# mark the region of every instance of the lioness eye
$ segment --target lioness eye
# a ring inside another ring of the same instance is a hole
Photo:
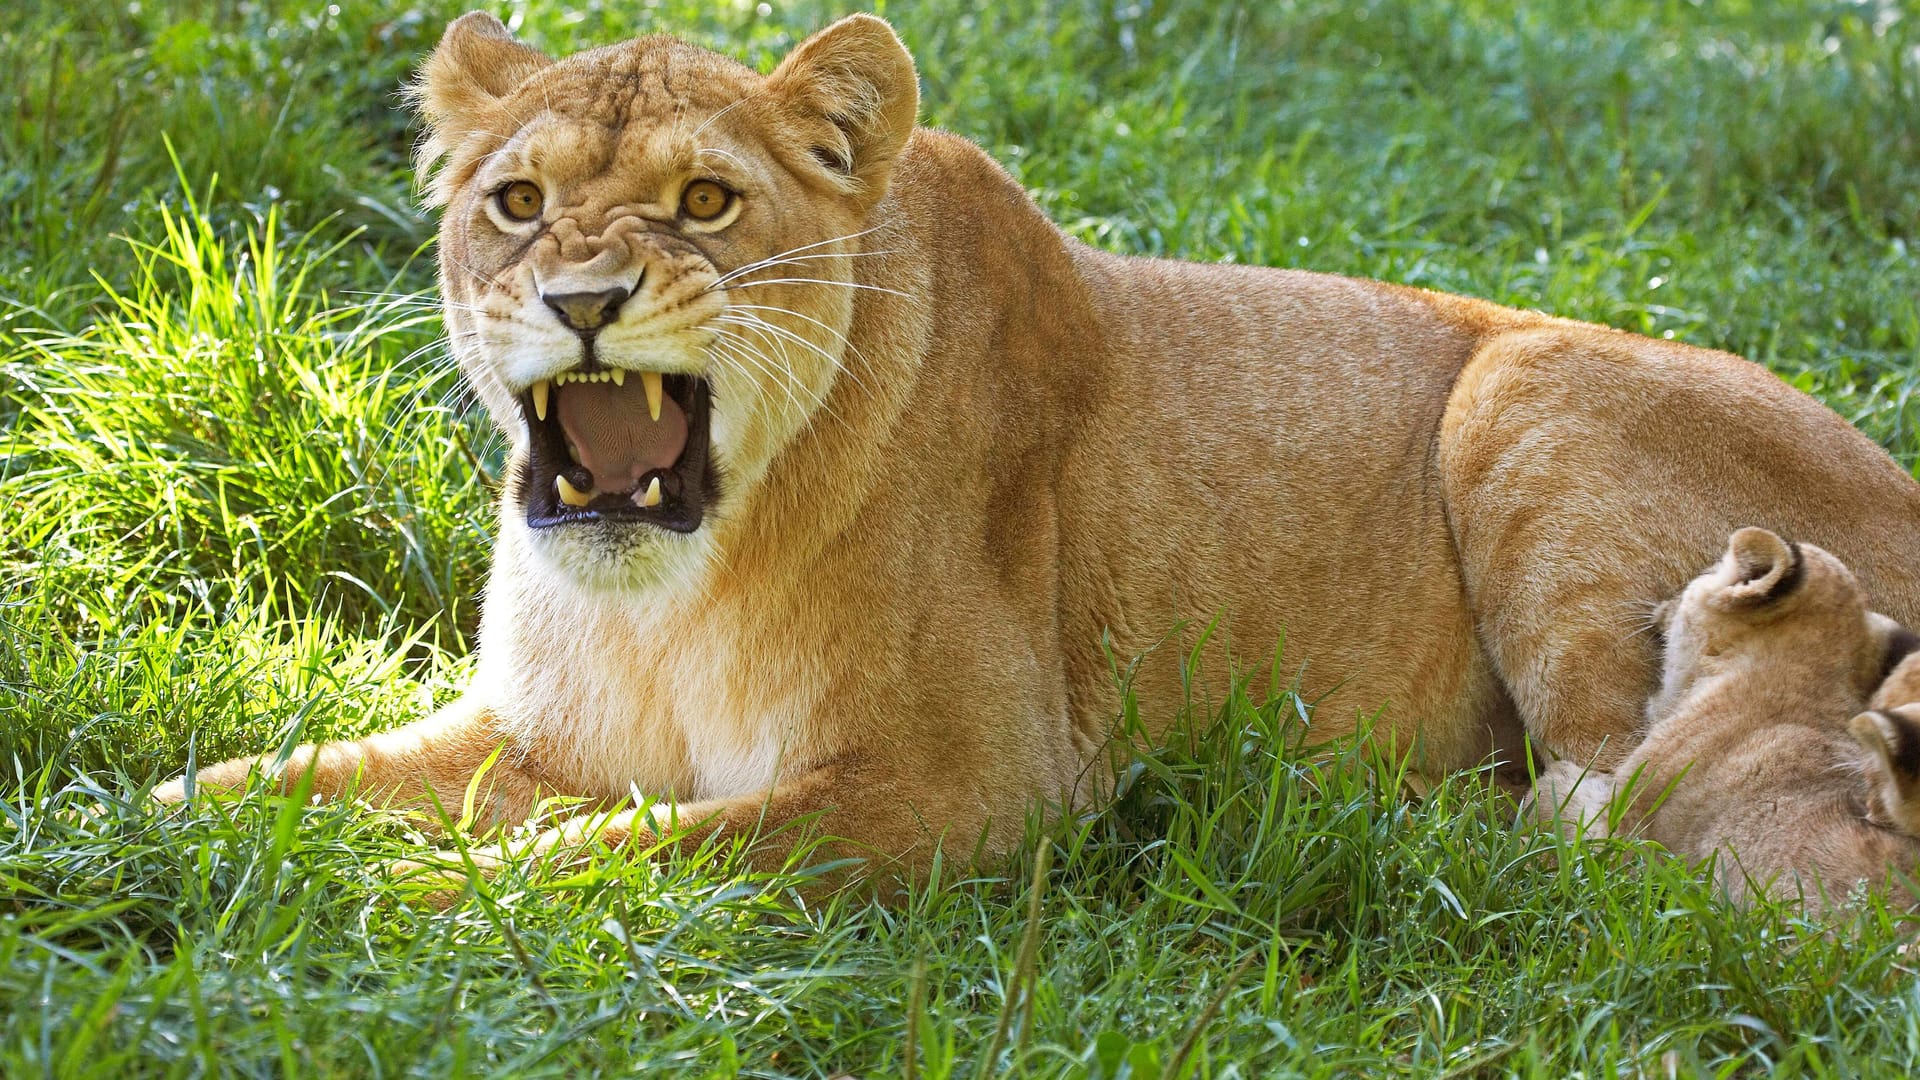
[[[498,204],[505,215],[514,221],[529,221],[540,215],[544,202],[543,195],[539,187],[529,181],[516,181],[503,188],[498,197]]]
[[[683,194],[681,208],[686,215],[699,221],[707,221],[718,217],[727,209],[732,197],[730,192],[719,184],[709,180],[700,180],[688,185]]]

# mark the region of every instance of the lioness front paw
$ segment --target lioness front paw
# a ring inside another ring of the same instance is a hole
[[[410,902],[418,903],[437,911],[445,911],[457,904],[467,892],[472,883],[464,868],[450,863],[432,863],[406,859],[398,859],[386,863],[381,867],[383,879],[395,886],[402,897]]]

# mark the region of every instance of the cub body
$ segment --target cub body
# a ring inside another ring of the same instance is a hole
[[[1920,774],[1920,715],[1861,711],[1906,642],[1905,631],[1868,608],[1865,593],[1847,567],[1821,547],[1791,543],[1762,528],[1745,528],[1733,534],[1724,557],[1661,610],[1666,645],[1660,689],[1648,702],[1646,736],[1613,773],[1584,771],[1577,762],[1557,761],[1541,775],[1533,797],[1535,813],[1594,835],[1610,831],[1649,837],[1691,862],[1717,858],[1717,880],[1731,899],[1745,900],[1756,890],[1806,898],[1811,908],[1842,897],[1859,882],[1882,883],[1895,870],[1910,873],[1920,861],[1920,841],[1903,828],[1920,819],[1915,783]]]

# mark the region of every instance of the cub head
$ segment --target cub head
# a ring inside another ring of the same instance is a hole
[[[1749,527],[1734,532],[1720,561],[1690,582],[1678,597],[1661,606],[1655,617],[1663,624],[1665,645],[1662,685],[1647,709],[1650,717],[1665,715],[1696,679],[1734,665],[1758,662],[1771,671],[1789,671],[1804,684],[1843,687],[1863,702],[1887,673],[1889,650],[1904,631],[1888,617],[1868,610],[1866,595],[1849,569],[1833,555],[1813,545],[1790,542],[1763,528]]]
[[[452,22],[409,92],[428,129],[418,157],[429,204],[442,208],[438,252],[446,322],[454,355],[513,449],[501,536],[580,584],[629,588],[692,572],[712,551],[714,524],[747,498],[778,452],[804,428],[836,382],[846,351],[861,262],[896,157],[914,129],[919,98],[913,61],[888,24],[872,16],[851,16],[803,42],[768,77],[704,50],[658,35],[555,59],[515,40],[498,20],[477,11]]]
[[[1914,836],[1920,836],[1920,704],[1911,704],[1891,709],[1876,709],[1854,716],[1848,729],[1864,750],[1862,768],[1868,784],[1867,819],[1875,824]]]

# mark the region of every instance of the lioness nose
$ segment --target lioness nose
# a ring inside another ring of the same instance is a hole
[[[556,312],[562,322],[575,331],[589,333],[597,330],[614,320],[620,307],[631,294],[627,288],[616,287],[605,291],[556,294],[543,294],[542,300]]]

